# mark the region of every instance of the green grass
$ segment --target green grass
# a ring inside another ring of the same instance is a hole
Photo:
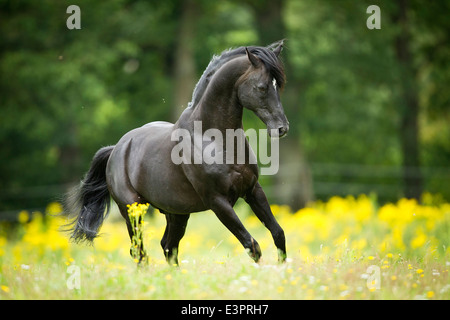
[[[335,199],[336,203],[317,204],[294,215],[285,207],[274,206],[273,210],[286,232],[288,255],[287,263],[277,263],[277,253],[269,233],[244,207],[238,206],[237,211],[250,232],[260,243],[263,254],[261,262],[257,264],[250,259],[237,241],[212,213],[200,213],[191,216],[185,238],[181,242],[178,267],[169,266],[165,261],[159,242],[164,230],[165,218],[159,214],[147,217],[144,240],[149,257],[149,264],[138,268],[129,254],[130,244],[122,218],[110,217],[101,230],[102,234],[93,247],[71,244],[56,229],[61,222],[51,218],[43,219],[38,213],[28,224],[24,212],[21,218],[22,223],[14,234],[0,233],[0,299],[244,299],[450,299],[448,235],[449,217],[448,205],[439,207],[415,206],[413,217],[391,220],[396,208],[406,215],[407,210],[400,204],[387,208],[371,208],[367,199]]]
[[[263,262],[256,264],[244,255],[222,258],[202,256],[191,260],[184,259],[179,267],[174,267],[158,262],[142,267],[137,267],[134,263],[112,256],[93,260],[91,266],[73,260],[70,264],[72,268],[61,262],[55,262],[7,267],[3,266],[1,278],[3,285],[0,295],[1,299],[425,299],[450,299],[450,288],[448,276],[448,266],[437,261],[406,261],[400,258],[374,258],[373,260],[345,258],[339,261],[325,256],[306,263],[293,255],[293,260],[283,264]],[[370,266],[380,267],[380,289],[371,288],[368,278],[376,274],[367,272]],[[76,275],[73,271],[79,269],[79,289],[73,288]]]

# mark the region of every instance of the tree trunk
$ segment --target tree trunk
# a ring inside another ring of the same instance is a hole
[[[66,129],[67,135],[69,139],[60,149],[60,163],[62,168],[63,168],[61,180],[64,181],[75,181],[79,180],[80,173],[87,169],[85,168],[80,168],[81,160],[81,152],[80,147],[77,142],[78,130],[77,126],[75,122],[70,122]]]
[[[175,56],[175,65],[174,69],[175,83],[175,97],[174,101],[175,105],[172,116],[174,121],[178,119],[181,113],[191,99],[196,81],[196,76],[193,43],[194,45],[195,31],[195,25],[198,14],[198,11],[195,2],[192,0],[185,0],[182,4],[181,14],[177,40],[177,46]]]
[[[267,45],[276,41],[283,39],[285,36],[285,27],[283,22],[282,13],[284,5],[284,0],[263,0],[261,1],[251,1],[250,5],[251,5],[255,13],[257,32],[258,30],[259,40],[261,41],[260,45]]]
[[[303,207],[314,198],[313,187],[312,174],[298,138],[299,135],[295,125],[295,118],[298,117],[298,98],[300,85],[291,70],[288,49],[281,54],[285,65],[285,70],[287,75],[288,83],[282,95],[282,100],[286,115],[291,122],[290,134],[280,142],[280,166],[279,171],[274,180],[273,195],[276,199],[276,201],[290,206],[295,210]],[[286,30],[283,19],[284,0],[266,0],[264,1],[250,1],[250,4],[254,11],[257,29],[260,41],[259,45],[265,46],[282,39],[286,37]]]
[[[395,38],[395,49],[396,55],[400,68],[400,73],[401,91],[400,96],[401,100],[399,104],[401,117],[400,136],[401,148],[402,146],[404,191],[406,197],[420,199],[423,189],[423,181],[420,169],[419,143],[418,139],[419,133],[418,119],[419,109],[416,81],[416,73],[414,68],[410,50],[410,23],[408,15],[408,0],[398,0],[398,11],[397,15],[393,17],[394,22],[400,26],[400,31]]]

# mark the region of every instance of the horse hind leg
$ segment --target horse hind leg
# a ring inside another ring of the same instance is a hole
[[[137,225],[133,226],[128,215],[128,211],[126,206],[119,206],[119,209],[126,222],[126,224],[131,243],[130,254],[133,259],[139,264],[141,264],[147,261],[147,256],[146,252],[144,248],[143,234],[136,235],[135,228],[141,230],[142,230],[142,222],[143,224],[142,218],[138,218]]]
[[[138,239],[134,240],[135,231],[135,227],[132,226],[128,213],[128,209],[127,205],[130,205],[134,203],[144,204],[149,202],[141,196],[133,187],[130,180],[127,169],[128,165],[128,154],[130,150],[130,145],[129,141],[127,146],[125,146],[126,150],[117,147],[117,152],[115,157],[111,158],[112,164],[108,163],[107,172],[107,182],[111,197],[116,203],[122,215],[126,222],[127,228],[131,243],[132,248],[130,251],[131,256],[141,262],[145,260],[146,256],[141,235]],[[142,223],[142,218],[139,218],[137,222],[138,229]],[[139,250],[132,250],[137,245]],[[137,251],[140,254],[132,254]]]
[[[184,236],[188,220],[190,216],[189,214],[173,214],[161,212],[165,214],[167,225],[163,236],[161,241],[161,245],[167,262],[171,265],[175,265],[178,266],[178,253],[179,243]]]

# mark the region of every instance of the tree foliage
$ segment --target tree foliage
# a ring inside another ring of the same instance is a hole
[[[1,110],[0,127],[0,211],[41,206],[62,189],[47,187],[62,185],[79,180],[87,168],[93,153],[102,146],[113,144],[127,131],[154,120],[174,121],[180,111],[180,86],[193,86],[212,56],[230,47],[252,44],[264,45],[287,37],[287,47],[283,54],[287,68],[288,82],[283,102],[291,124],[291,132],[287,140],[292,153],[302,153],[301,161],[308,163],[314,179],[312,187],[318,197],[325,197],[322,168],[327,172],[327,183],[347,183],[349,175],[341,169],[356,164],[363,168],[401,168],[407,155],[401,149],[402,111],[402,66],[395,54],[395,40],[404,29],[394,18],[402,2],[376,1],[381,9],[381,30],[368,30],[366,25],[368,1],[333,0],[221,1],[190,0],[154,1],[133,0],[87,1],[1,1],[0,6],[0,106]],[[444,17],[449,8],[448,2],[410,0],[407,8],[411,62],[408,72],[418,104],[418,166],[423,167],[424,189],[449,196],[445,183],[448,179],[450,154],[449,67],[449,20]],[[370,185],[394,182],[392,199],[403,194],[401,174],[374,180],[374,176],[358,174],[353,183]],[[81,7],[81,30],[70,30],[66,28],[67,8],[71,3]],[[180,82],[180,68],[191,62],[194,71]],[[262,126],[255,117],[245,116],[245,126]],[[178,51],[191,49],[187,62],[180,63]],[[348,193],[369,192],[370,188],[348,188]],[[282,179],[266,179],[265,183],[283,183]],[[324,164],[341,165],[336,172]],[[191,20],[181,19],[189,8]],[[191,28],[180,37],[187,24]],[[296,181],[300,186],[306,181]],[[298,186],[288,186],[294,191]]]

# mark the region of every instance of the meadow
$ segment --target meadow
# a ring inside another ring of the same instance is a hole
[[[263,255],[260,264],[253,263],[237,240],[218,220],[213,213],[208,211],[191,215],[186,234],[180,245],[180,267],[168,266],[159,243],[164,231],[165,219],[158,211],[145,215],[144,242],[149,258],[148,264],[138,267],[130,256],[130,244],[124,220],[114,211],[103,225],[100,236],[91,247],[69,243],[67,235],[57,230],[68,221],[55,215],[61,211],[60,203],[50,203],[44,213],[20,211],[17,224],[0,222],[0,299],[287,299],[450,299],[450,280],[448,272],[450,268],[450,204],[426,193],[420,205],[415,200],[401,199],[397,202],[380,206],[374,197],[363,195],[356,197],[333,197],[325,202],[317,201],[296,212],[284,205],[272,205],[273,212],[286,234],[288,258],[286,263],[278,264],[276,250],[269,233],[244,203],[238,202],[235,208],[242,221],[261,246]]]

